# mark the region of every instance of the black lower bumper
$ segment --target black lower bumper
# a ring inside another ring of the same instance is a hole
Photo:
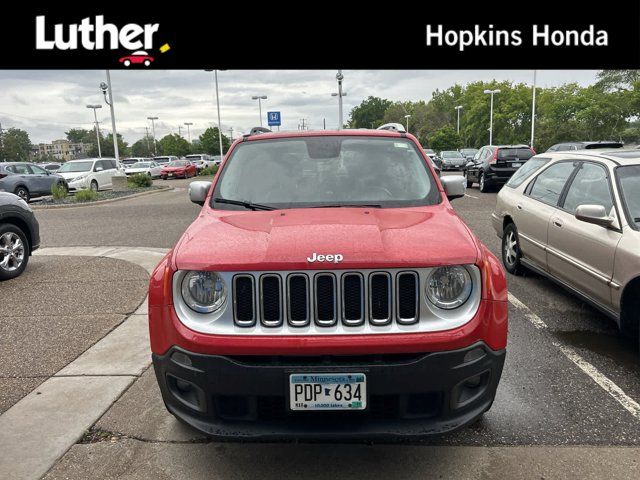
[[[170,412],[189,425],[213,437],[243,439],[382,439],[392,437],[424,437],[449,432],[472,422],[489,409],[493,401],[504,363],[505,351],[493,351],[481,343],[460,350],[434,353],[387,355],[300,357],[273,356],[265,357],[241,356],[233,357],[198,355],[174,347],[164,356],[153,355],[153,364],[165,404]],[[362,411],[334,412],[292,412],[288,406],[290,373],[318,373],[336,372],[351,373],[365,373],[367,378],[367,409]]]

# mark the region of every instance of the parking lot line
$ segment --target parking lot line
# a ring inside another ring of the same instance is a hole
[[[465,197],[469,197],[475,199],[479,199],[479,197],[473,196],[465,193]]]
[[[602,373],[593,365],[583,358],[572,348],[557,341],[551,343],[557,348],[573,363],[577,366],[598,385],[638,420],[640,420],[640,404],[630,397],[616,384]],[[548,329],[547,324],[516,297],[512,293],[508,293],[508,298],[510,303],[519,310],[523,312],[525,317],[538,329]]]

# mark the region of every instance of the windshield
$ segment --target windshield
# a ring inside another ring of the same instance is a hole
[[[169,162],[167,166],[172,167],[183,167],[188,165],[188,162],[184,161],[171,161],[173,162]]]
[[[132,165],[131,168],[146,168],[150,167],[150,164],[147,162],[139,162]]]
[[[640,226],[640,165],[632,165],[630,166],[623,166],[616,168],[616,172],[627,215],[632,226],[639,230]]]
[[[440,196],[425,160],[419,153],[411,141],[399,138],[384,138],[333,136],[251,141],[238,145],[226,162],[220,178],[216,185],[213,197],[255,203],[280,208],[363,205],[386,207],[397,207],[431,205],[440,202]],[[236,209],[240,207],[218,202],[214,207],[224,209]]]
[[[80,162],[66,163],[59,168],[58,173],[86,172],[91,170],[93,166],[93,161],[88,161],[84,162]]]
[[[460,158],[463,156],[460,152],[456,151],[443,151],[442,153],[442,157],[445,158]]]
[[[461,152],[464,155],[475,155],[475,152],[476,154],[478,150],[476,149],[462,149]]]

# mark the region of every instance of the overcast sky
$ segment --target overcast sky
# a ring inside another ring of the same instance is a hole
[[[193,122],[190,135],[195,138],[216,121],[213,72],[193,71],[132,70],[113,70],[111,74],[114,94],[117,129],[130,144],[144,136],[145,128],[152,126],[147,116],[157,116],[156,133],[158,138],[170,133],[178,133],[178,126],[182,124],[185,138],[187,134],[183,122]],[[263,118],[271,110],[282,111],[283,129],[297,129],[302,117],[314,129],[321,129],[325,118],[327,128],[335,128],[337,124],[337,98],[330,96],[336,89],[335,71],[319,70],[279,71],[261,71],[236,70],[218,72],[223,132],[228,135],[230,127],[234,129],[234,137],[259,124],[258,104],[251,95],[267,95],[268,99],[263,102]],[[85,105],[103,103],[99,84],[106,79],[104,71],[24,71],[0,71],[0,122],[3,128],[17,127],[27,130],[33,143],[45,142],[64,137],[64,132],[71,128],[92,128],[93,114]],[[358,71],[344,70],[344,89],[347,93],[344,106],[345,122],[351,109],[370,95],[396,100],[428,100],[436,89],[445,89],[456,83],[463,84],[479,80],[511,80],[517,82],[532,83],[532,70],[488,70]],[[596,70],[538,70],[538,85],[544,87],[575,81],[585,86],[595,81]],[[104,131],[111,131],[109,109],[105,104],[97,116]]]

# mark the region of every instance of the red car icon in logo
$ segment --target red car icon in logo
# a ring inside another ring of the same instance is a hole
[[[136,51],[131,54],[120,58],[118,62],[122,63],[126,68],[133,64],[144,64],[144,66],[149,66],[154,60],[154,58],[144,51]]]

